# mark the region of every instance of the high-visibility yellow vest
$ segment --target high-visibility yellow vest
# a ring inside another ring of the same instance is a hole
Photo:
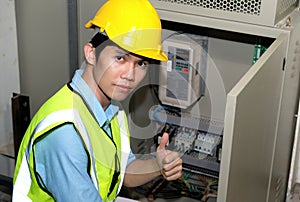
[[[40,187],[36,177],[36,172],[34,164],[33,153],[36,142],[50,130],[65,123],[72,123],[78,132],[89,155],[89,173],[94,185],[99,192],[103,201],[107,201],[114,200],[121,187],[130,149],[130,139],[126,115],[123,111],[119,111],[117,115],[110,121],[111,127],[112,137],[108,136],[102,128],[98,125],[97,121],[84,102],[80,95],[72,91],[72,88],[68,85],[66,85],[60,90],[42,106],[31,122],[26,132],[20,147],[15,169],[14,178],[13,201],[19,202],[32,201],[54,201],[51,195]]]

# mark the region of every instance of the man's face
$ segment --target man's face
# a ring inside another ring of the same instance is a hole
[[[95,80],[104,93],[112,99],[119,101],[124,100],[128,95],[141,81],[145,77],[149,64],[150,63],[143,58],[129,53],[118,47],[114,46],[106,46],[101,52],[94,69],[93,73]]]

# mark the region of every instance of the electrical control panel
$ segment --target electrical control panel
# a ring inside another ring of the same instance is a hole
[[[220,167],[222,148],[223,121],[217,120],[213,120],[207,117],[192,117],[182,112],[180,114],[170,111],[166,108],[159,106],[154,106],[150,111],[150,118],[159,126],[157,135],[155,137],[151,153],[155,154],[155,152],[160,142],[162,136],[166,131],[169,135],[169,141],[167,144],[167,149],[169,150],[178,152],[183,161],[183,170],[182,177],[175,181],[167,183],[162,179],[147,188],[151,191],[145,194],[149,198],[159,195],[159,191],[165,198],[168,194],[177,195],[185,195],[191,198],[199,199],[206,202],[208,198],[213,198],[217,196],[217,189],[219,178]]]
[[[184,164],[184,168],[190,172],[195,172],[195,173],[211,177],[218,178],[222,148],[223,121],[217,120],[213,120],[207,117],[192,117],[187,114],[181,113],[179,118],[175,113],[169,112],[164,108],[157,106],[151,109],[150,115],[151,119],[157,123],[160,127],[154,140],[153,153],[160,142],[160,138],[165,131],[169,134],[168,149],[178,152],[182,157]]]
[[[162,103],[172,106],[182,108],[187,108],[200,98],[202,94],[204,94],[204,85],[205,80],[207,47],[208,39],[207,37],[193,39],[193,35],[181,34],[176,34],[163,41],[164,50],[168,56],[168,62],[162,62],[159,74],[159,97]]]

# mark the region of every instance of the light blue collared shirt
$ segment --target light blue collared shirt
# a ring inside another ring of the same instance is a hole
[[[110,104],[106,110],[104,111],[100,103],[90,88],[82,78],[82,76],[83,70],[77,70],[72,80],[71,85],[75,91],[76,91],[80,94],[87,104],[95,116],[97,121],[101,128],[102,127],[111,137],[111,133],[110,129],[109,124],[112,118],[115,116],[119,109],[117,106]]]
[[[76,131],[72,124],[66,124],[52,131],[44,138],[36,144],[35,151],[36,168],[40,181],[43,185],[53,196],[58,202],[74,202],[84,202],[88,199],[91,202],[101,202],[102,200],[91,179],[87,171],[88,157],[79,134]],[[83,70],[77,70],[72,80],[71,84],[72,88],[80,94],[87,104],[96,118],[100,126],[111,136],[111,133],[109,123],[119,110],[117,106],[110,104],[108,108],[104,111],[100,103],[93,92],[82,78]],[[128,165],[136,158],[130,150]]]

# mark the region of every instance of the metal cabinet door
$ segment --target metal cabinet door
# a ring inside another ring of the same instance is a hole
[[[227,101],[226,105],[222,155],[220,173],[220,178],[218,192],[218,202],[240,202],[267,201],[270,188],[270,184],[276,137],[277,137],[277,129],[283,78],[284,74],[283,66],[285,62],[287,43],[287,34],[281,34],[268,49],[260,59],[249,70],[233,88],[227,95]]]

